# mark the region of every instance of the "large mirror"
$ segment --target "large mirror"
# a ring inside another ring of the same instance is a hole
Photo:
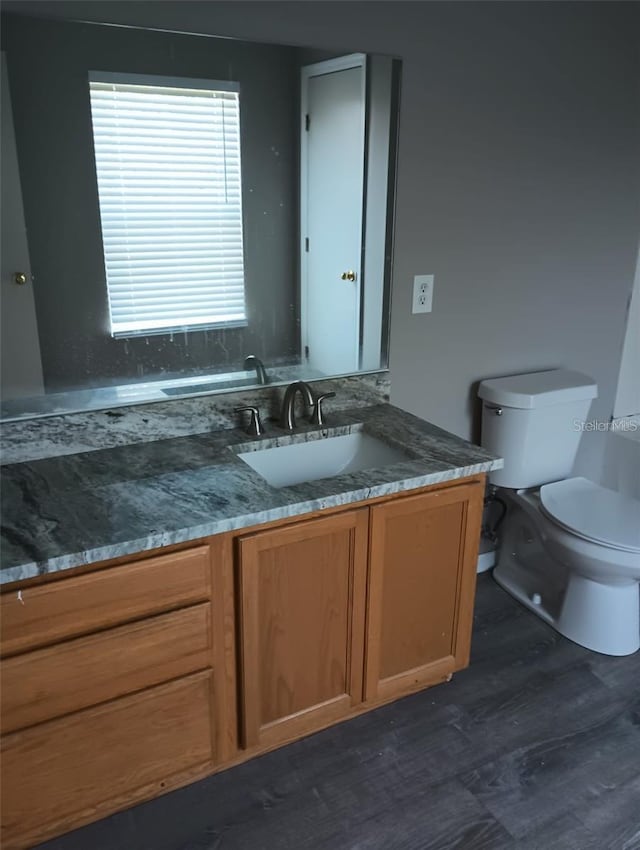
[[[260,44],[180,33],[4,14],[2,18],[2,415],[5,419],[127,404],[276,383],[386,368],[400,62],[389,57]]]

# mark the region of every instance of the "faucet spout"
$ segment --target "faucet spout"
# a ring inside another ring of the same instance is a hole
[[[302,381],[296,381],[289,385],[286,389],[281,412],[280,425],[284,430],[291,431],[295,430],[295,414],[294,410],[296,394],[300,391],[307,406],[312,407],[315,403],[312,391],[308,384]]]
[[[245,370],[254,369],[256,372],[258,383],[265,386],[269,381],[264,365],[260,359],[252,354],[246,357],[244,363]]]

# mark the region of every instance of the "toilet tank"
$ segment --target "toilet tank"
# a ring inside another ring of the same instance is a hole
[[[571,473],[583,429],[583,425],[593,398],[597,397],[597,384],[590,378],[581,373],[559,369],[487,380],[480,383],[478,394],[483,403],[481,444],[493,453],[504,458],[504,468],[491,473],[490,480],[495,485],[516,489],[529,488],[568,477]]]

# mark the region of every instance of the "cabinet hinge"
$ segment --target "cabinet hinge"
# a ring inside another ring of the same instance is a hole
[[[309,239],[307,236],[305,239],[305,252],[309,252]]]
[[[308,132],[310,128],[310,116],[309,114],[305,114],[305,130]]]

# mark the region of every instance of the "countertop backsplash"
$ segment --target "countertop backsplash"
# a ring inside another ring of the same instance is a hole
[[[2,423],[0,463],[7,464],[80,453],[177,437],[188,436],[237,427],[241,421],[234,409],[239,406],[249,405],[258,406],[267,429],[269,420],[278,418],[286,386],[266,386],[249,390],[165,401],[99,411],[93,411]],[[387,371],[311,382],[315,393],[334,391],[336,395],[325,403],[327,412],[371,406],[389,401],[390,374]]]

